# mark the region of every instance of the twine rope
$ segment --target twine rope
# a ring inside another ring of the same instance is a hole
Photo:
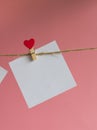
[[[47,52],[43,52],[35,53],[37,56],[50,55],[63,53],[74,52],[86,51],[93,50],[97,50],[97,47],[93,48],[82,48],[72,49],[68,49],[59,51]],[[2,56],[8,57],[7,56],[9,57],[18,56],[27,56],[32,54],[34,53],[24,53],[22,54],[0,54],[0,58]]]

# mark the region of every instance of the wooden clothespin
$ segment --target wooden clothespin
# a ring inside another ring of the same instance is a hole
[[[33,39],[29,39],[31,40],[26,40],[24,41],[24,45],[28,48],[29,48],[30,53],[32,58],[32,60],[36,60],[37,59],[34,48],[35,40]]]

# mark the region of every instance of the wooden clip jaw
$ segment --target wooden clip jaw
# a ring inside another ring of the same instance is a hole
[[[32,48],[29,50],[31,55],[32,60],[36,60],[37,59],[34,48]]]

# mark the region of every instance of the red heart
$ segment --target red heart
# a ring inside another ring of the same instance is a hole
[[[29,39],[31,40],[25,40],[24,43],[25,46],[30,49],[34,46],[35,42],[35,40],[33,39]]]

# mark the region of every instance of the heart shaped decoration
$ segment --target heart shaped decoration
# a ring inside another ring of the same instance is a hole
[[[34,44],[35,44],[35,40],[33,39],[29,39],[31,40],[25,40],[24,43],[25,46],[30,49],[33,48]]]

